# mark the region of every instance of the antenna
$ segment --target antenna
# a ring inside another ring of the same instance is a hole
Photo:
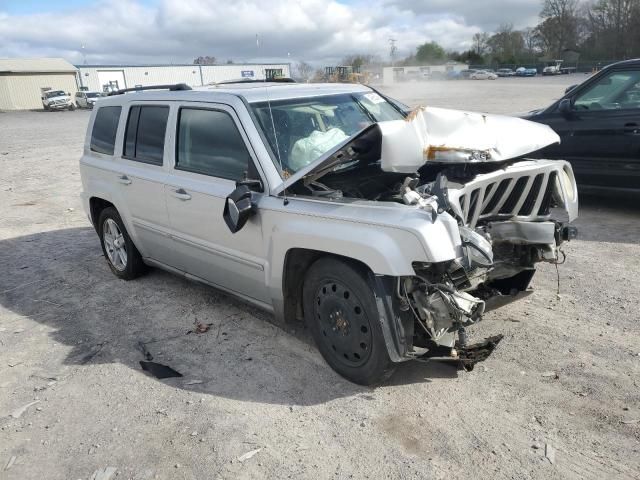
[[[265,91],[271,124],[272,129],[274,137],[276,150],[276,155],[280,169],[282,173],[284,181],[286,182],[285,170],[284,170],[279,148],[278,137],[276,132],[274,119],[271,106],[269,90],[269,86],[266,85],[267,80],[265,68],[263,64],[263,73],[265,85]],[[286,192],[286,187],[283,191],[283,203],[285,206],[289,203]],[[257,40],[257,34],[256,37]]]

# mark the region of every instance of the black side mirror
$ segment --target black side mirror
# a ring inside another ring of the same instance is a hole
[[[567,115],[573,112],[572,104],[571,99],[567,98],[563,98],[558,105],[558,111],[563,114]]]
[[[248,220],[255,212],[255,206],[252,201],[252,192],[247,185],[238,185],[234,191],[226,198],[223,214],[225,222],[232,233],[235,233],[242,229]]]

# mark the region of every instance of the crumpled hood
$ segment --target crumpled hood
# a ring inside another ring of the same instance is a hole
[[[273,190],[277,194],[300,180],[308,183],[316,180],[340,165],[367,157],[370,162],[372,155],[381,160],[381,167],[383,171],[403,173],[415,173],[426,163],[468,163],[499,162],[519,157],[559,142],[560,138],[549,126],[514,117],[428,107],[420,107],[409,114],[406,119],[382,122],[370,125],[342,142],[316,160],[299,170]]]
[[[415,172],[427,162],[444,163],[477,163],[493,161],[497,162],[519,157],[559,142],[560,138],[549,126],[514,117],[461,111],[430,107],[416,109],[404,120],[384,122],[379,123],[382,134],[381,157],[381,166],[384,171],[410,173]]]

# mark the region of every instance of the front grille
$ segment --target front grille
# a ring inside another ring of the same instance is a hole
[[[474,228],[481,221],[495,219],[506,220],[514,217],[525,220],[545,220],[549,215],[554,189],[556,188],[557,166],[548,163],[542,166],[535,166],[529,169],[525,168],[514,169],[514,171],[504,170],[482,175],[458,188],[449,188],[449,197],[458,208],[461,217],[468,227]]]

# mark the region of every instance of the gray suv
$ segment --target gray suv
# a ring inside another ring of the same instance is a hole
[[[152,265],[213,286],[273,313],[277,323],[305,322],[329,365],[350,381],[371,385],[386,380],[398,362],[435,356],[453,358],[468,368],[488,355],[502,337],[497,336],[472,346],[467,341],[466,328],[481,320],[483,313],[526,295],[537,262],[557,262],[560,243],[576,235],[568,223],[577,216],[577,190],[570,165],[564,161],[526,160],[522,156],[559,140],[550,128],[520,119],[433,108],[409,110],[365,85],[239,82],[193,90],[184,84],[120,91],[100,100],[92,112],[80,165],[84,207],[99,236],[110,270],[121,279],[132,280]]]

